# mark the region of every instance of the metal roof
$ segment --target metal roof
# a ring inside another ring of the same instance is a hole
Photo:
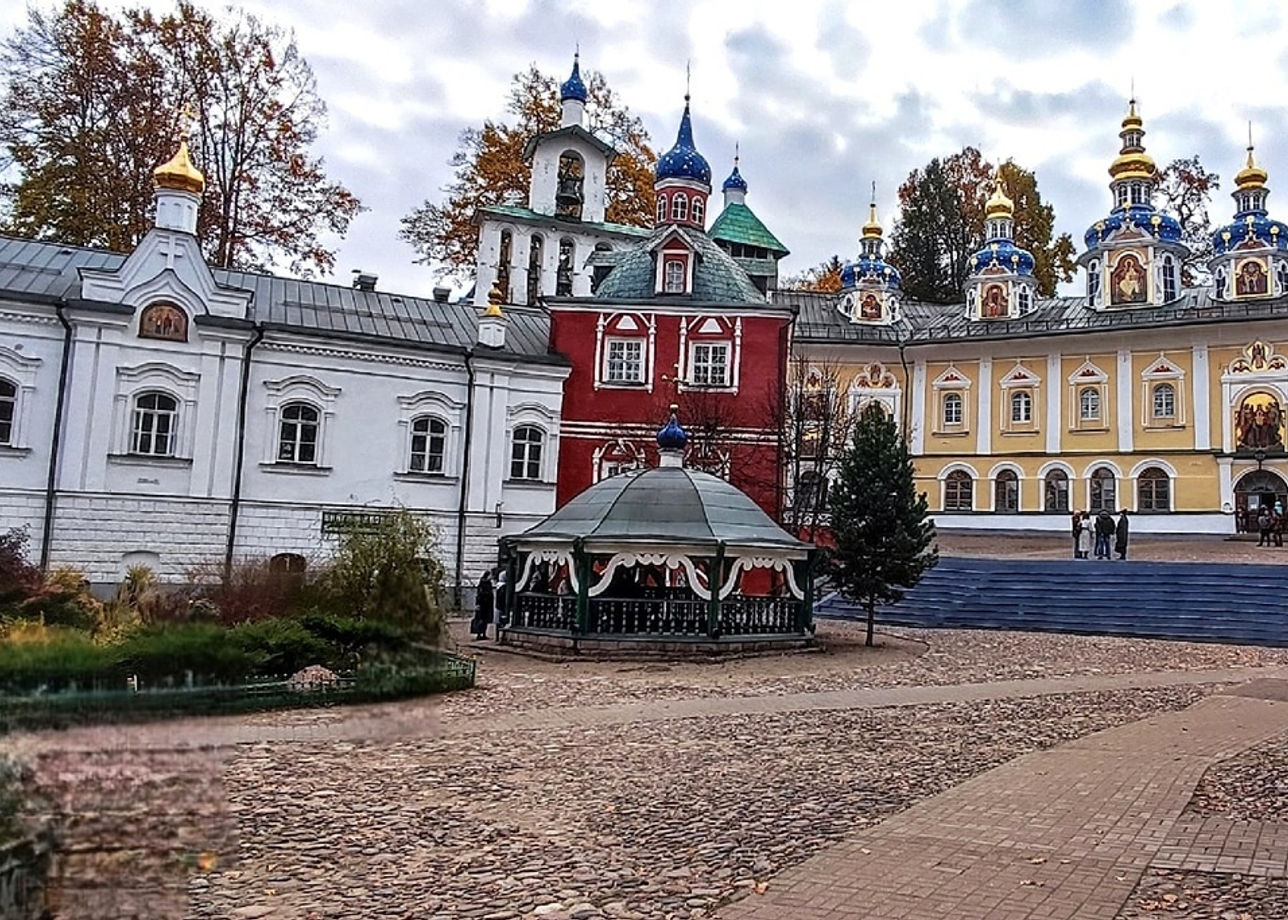
[[[790,252],[763,223],[748,206],[742,203],[731,203],[725,207],[707,232],[712,239],[758,247],[785,256]]]
[[[740,304],[765,303],[767,298],[756,287],[742,267],[704,233],[699,231],[678,231],[674,226],[664,226],[653,231],[650,237],[620,255],[609,273],[596,290],[595,298],[601,300],[626,300],[647,299],[675,301],[691,300],[716,303]],[[692,291],[689,295],[658,294],[656,290],[654,254],[652,250],[663,238],[677,231],[696,249],[697,261],[694,269]]]
[[[252,292],[251,320],[275,329],[391,343],[412,347],[463,352],[476,346],[478,311],[469,301],[448,302],[382,291],[364,291],[345,286],[256,273],[213,269],[214,280],[221,286]],[[85,268],[117,270],[127,258],[122,254],[0,236],[0,296],[75,299],[80,291],[79,269]],[[566,364],[566,360],[548,351],[549,321],[544,311],[535,308],[507,307],[505,314],[509,322],[504,349],[481,349],[481,353],[516,360]]]
[[[730,549],[753,548],[806,551],[810,546],[794,538],[770,518],[752,499],[728,482],[706,472],[678,467],[660,467],[621,473],[589,487],[557,511],[516,538],[518,543],[568,543],[581,537],[589,544],[627,543],[653,545],[716,546],[723,541]]]
[[[527,222],[539,222],[547,224],[557,224],[565,226],[571,231],[609,233],[635,238],[647,237],[653,232],[652,228],[608,222],[595,222],[537,212],[527,207],[515,205],[498,204],[480,207],[478,213]]]
[[[866,343],[891,345],[953,342],[967,340],[1021,339],[1042,336],[1178,326],[1271,318],[1288,318],[1288,297],[1232,303],[1213,301],[1211,288],[1184,289],[1180,300],[1171,305],[1124,309],[1092,310],[1082,297],[1058,297],[1038,299],[1032,312],[1022,318],[1001,320],[968,320],[963,304],[940,305],[914,301],[901,302],[899,320],[892,325],[869,325],[850,321],[839,306],[843,293],[780,291],[773,294],[775,304],[794,306],[799,311],[794,333],[795,341],[822,344]]]

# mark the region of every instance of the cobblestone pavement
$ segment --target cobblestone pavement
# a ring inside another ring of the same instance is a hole
[[[1089,736],[1047,752],[1021,757],[856,834],[777,876],[765,893],[744,898],[719,913],[724,920],[864,918],[868,920],[974,918],[981,920],[1109,920],[1119,915],[1141,877],[1171,837],[1174,822],[1209,765],[1288,730],[1288,703],[1219,695],[1187,709]],[[1275,887],[1259,884],[1271,904],[1277,900]]]

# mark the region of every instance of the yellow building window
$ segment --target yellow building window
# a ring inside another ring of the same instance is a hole
[[[955,390],[941,393],[939,399],[939,404],[937,416],[939,434],[965,434],[968,429],[968,422],[966,394]]]
[[[959,469],[948,473],[943,482],[943,508],[945,512],[968,512],[973,510],[973,481],[969,473]]]

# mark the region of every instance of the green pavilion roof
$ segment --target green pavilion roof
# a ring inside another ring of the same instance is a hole
[[[710,228],[708,235],[713,239],[763,248],[775,253],[786,255],[790,252],[768,229],[747,205],[739,203],[732,203],[727,205]]]

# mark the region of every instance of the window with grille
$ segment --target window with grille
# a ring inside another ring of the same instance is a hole
[[[963,411],[964,405],[962,396],[957,393],[949,393],[944,396],[942,406],[942,420],[945,428],[962,426],[963,422]]]
[[[1144,512],[1167,512],[1171,510],[1171,479],[1165,470],[1155,467],[1150,467],[1141,472],[1137,478],[1138,501],[1137,506],[1138,510]]]
[[[422,416],[412,420],[408,469],[413,472],[434,473],[444,473],[445,461],[447,425],[440,419],[428,416]]]
[[[676,193],[673,197],[671,203],[671,217],[672,221],[685,221],[688,217],[688,197],[683,193]]]
[[[639,383],[643,381],[643,339],[610,339],[607,343],[607,349],[605,373],[605,381],[611,383]]]
[[[535,426],[526,425],[517,427],[513,433],[510,477],[517,480],[539,480],[543,477],[541,466],[544,432]]]
[[[1069,477],[1063,470],[1056,469],[1048,472],[1044,480],[1044,511],[1049,512],[1062,512],[1066,513],[1070,511],[1069,488]]]
[[[1175,418],[1176,402],[1175,388],[1171,384],[1163,383],[1155,386],[1153,392],[1153,419],[1169,421]]]
[[[720,387],[729,385],[729,346],[725,343],[699,343],[693,345],[691,356],[691,383],[696,386],[705,386]]]
[[[171,457],[175,455],[175,441],[178,411],[177,399],[167,394],[152,392],[139,395],[135,401],[132,421],[131,444],[131,453],[150,456]]]
[[[1090,479],[1090,511],[1095,512],[1103,511],[1115,512],[1117,503],[1116,496],[1116,480],[1113,472],[1107,468],[1101,467],[1092,473]]]
[[[997,475],[995,481],[995,512],[1017,512],[1019,503],[1019,491],[1020,485],[1018,476],[1014,470],[1002,470]]]
[[[1010,399],[1011,411],[1011,422],[1017,424],[1029,424],[1032,419],[1032,396],[1026,391],[1019,391],[1012,394]]]
[[[1079,417],[1083,422],[1099,421],[1101,417],[1101,399],[1099,390],[1094,387],[1085,387],[1079,393]]]
[[[14,442],[17,401],[17,386],[8,380],[0,379],[0,445],[12,446]]]
[[[317,463],[318,455],[319,413],[316,408],[305,403],[295,402],[283,405],[279,417],[279,437],[277,457],[279,462],[289,463],[312,464]]]
[[[956,470],[949,473],[944,479],[944,511],[971,511],[973,507],[973,481],[968,473],[962,470]]]
[[[664,293],[685,293],[685,263],[677,258],[665,261],[664,274]]]

